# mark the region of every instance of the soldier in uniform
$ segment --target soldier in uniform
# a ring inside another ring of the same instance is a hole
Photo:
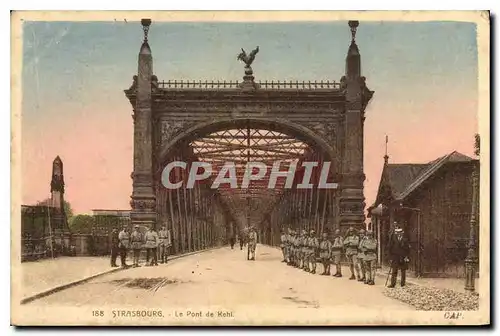
[[[360,246],[364,251],[364,257],[363,261],[365,265],[364,266],[367,275],[366,279],[364,283],[370,285],[375,285],[374,278],[375,265],[377,257],[377,240],[373,236],[373,231],[367,231],[365,237],[360,244]]]
[[[111,267],[119,267],[116,263],[117,258],[119,251],[119,234],[117,229],[113,227],[111,234],[110,241],[111,251]]]
[[[342,251],[344,247],[343,241],[343,237],[342,237],[339,229],[335,229],[335,236],[333,240],[333,242],[331,246],[331,259],[333,264],[335,264],[336,268],[336,273],[332,276],[338,277],[342,277],[341,263],[341,259]]]
[[[351,274],[350,280],[355,280],[357,275],[358,280],[360,278],[358,265],[357,264],[357,258],[359,242],[359,238],[356,234],[354,228],[350,227],[347,232],[347,234],[343,242],[345,249],[345,254],[349,263]],[[356,272],[356,277],[355,274],[355,270]]]
[[[308,272],[310,271],[309,264],[309,257],[310,251],[309,244],[310,234],[309,232],[304,230],[304,234],[302,242],[302,249],[301,247],[302,254],[302,258],[303,270]]]
[[[317,258],[319,247],[319,241],[315,234],[315,230],[311,230],[310,232],[310,236],[308,240],[309,253],[308,254],[308,264],[311,264],[311,268],[310,272],[313,274],[317,273],[316,272],[317,262]]]
[[[300,266],[300,258],[301,252],[300,254],[301,246],[301,233],[299,229],[298,228],[295,232],[294,247],[295,252],[294,250],[295,267],[299,268]]]
[[[287,236],[284,230],[284,229],[281,230],[280,243],[280,247],[282,251],[283,257],[283,258],[282,262],[286,262],[287,260],[286,243],[287,245]]]
[[[298,232],[297,243],[297,260],[298,268],[303,269],[305,268],[305,264],[303,261],[305,233],[304,229],[303,231],[302,229],[299,234]]]
[[[332,249],[332,244],[328,238],[328,234],[329,233],[325,232],[322,234],[322,238],[319,244],[319,254],[321,262],[323,264],[324,272],[320,274],[322,275],[330,275],[330,260]]]
[[[129,235],[127,226],[124,226],[122,230],[118,235],[119,243],[120,258],[121,262],[121,267],[128,267],[127,263],[126,265],[126,260],[127,252],[130,246],[130,235]]]
[[[244,232],[240,232],[239,236],[240,250],[243,250],[243,246],[245,245],[245,237]]]
[[[357,267],[361,272],[362,277],[360,279],[358,276],[358,281],[363,282],[367,281],[366,280],[366,274],[364,265],[365,251],[363,245],[362,247],[362,243],[365,238],[365,230],[360,228],[359,233],[359,238],[358,253],[356,259],[357,263]]]
[[[158,233],[158,257],[157,257],[162,264],[166,262],[168,257],[166,252],[167,248],[166,243],[167,245],[168,232],[165,227],[163,225]]]
[[[143,243],[143,238],[138,225],[134,225],[134,231],[132,232],[130,236],[131,248],[133,251],[133,267],[139,267],[139,258]]]
[[[287,264],[289,264],[291,260],[291,248],[292,234],[292,230],[291,228],[287,228],[286,233],[286,245],[285,243],[286,251],[286,258]]]
[[[234,249],[235,241],[236,243],[236,238],[234,234],[235,233],[231,233],[231,235],[229,239],[229,242],[231,249]]]
[[[252,225],[250,228],[250,231],[248,235],[248,252],[247,259],[250,260],[255,260],[255,255],[257,240],[257,234],[254,227]]]
[[[150,255],[151,257],[151,261],[150,266],[158,266],[157,259],[157,247],[159,242],[159,238],[157,232],[152,228],[148,229],[144,236],[144,242],[146,250],[146,263],[148,263]]]
[[[396,228],[394,232],[389,241],[389,245],[388,247],[391,260],[391,268],[392,272],[391,281],[389,288],[394,288],[396,284],[398,270],[401,270],[401,287],[405,286],[406,274],[406,270],[409,259],[408,257],[410,248],[407,238],[404,235],[403,228]]]
[[[289,251],[289,265],[294,266],[296,265],[296,250],[295,246],[296,242],[294,241],[296,240],[295,231],[292,229],[290,232]]]

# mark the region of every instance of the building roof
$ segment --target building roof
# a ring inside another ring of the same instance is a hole
[[[438,171],[442,167],[447,163],[452,162],[469,162],[473,160],[472,158],[455,151],[425,164],[386,164],[383,169],[381,181],[379,186],[376,203],[372,206],[375,206],[379,203],[383,184],[389,185],[391,191],[391,195],[394,200],[402,200],[408,196],[421,185]]]

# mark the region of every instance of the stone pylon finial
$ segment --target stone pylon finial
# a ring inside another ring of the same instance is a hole
[[[351,30],[352,38],[353,43],[355,40],[357,28],[359,25],[359,21],[355,21],[351,20],[348,23],[348,24]]]
[[[152,20],[150,19],[143,19],[142,18],[141,23],[143,27],[144,35],[144,42],[147,42],[148,40],[148,36],[149,28],[152,22]]]

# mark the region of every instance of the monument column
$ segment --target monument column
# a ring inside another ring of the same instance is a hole
[[[345,94],[346,99],[345,116],[345,135],[344,152],[342,164],[342,170],[341,195],[339,205],[341,230],[345,231],[346,227],[351,226],[359,228],[364,227],[365,215],[364,210],[365,206],[364,187],[365,176],[363,167],[364,117],[364,110],[373,93],[366,88],[365,82],[365,78],[361,76],[361,63],[359,50],[355,41],[356,31],[359,21],[349,21],[349,25],[352,33],[352,38],[346,59],[346,74],[341,80],[341,84]]]
[[[141,46],[138,58],[138,69],[135,107],[133,116],[134,120],[134,170],[132,174],[133,184],[133,192],[131,198],[131,219],[132,225],[137,225],[149,227],[154,227],[156,223],[156,197],[153,184],[152,137],[152,118],[151,81],[153,74],[153,62],[151,50],[148,43],[148,33],[151,23],[151,19],[142,19],[141,22],[144,32],[144,40]]]

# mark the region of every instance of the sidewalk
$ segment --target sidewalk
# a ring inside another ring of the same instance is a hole
[[[469,293],[464,289],[465,285],[465,278],[418,278],[409,276],[409,272],[407,272],[407,282],[418,285],[428,287],[433,287],[441,289],[447,289],[462,293]],[[377,275],[383,278],[385,283],[389,269],[390,268],[385,267],[377,270]],[[476,291],[479,291],[479,282],[476,278]],[[398,282],[399,284],[400,274],[398,274]]]
[[[53,259],[45,259],[29,262],[24,262],[21,264],[22,284],[23,292],[22,299],[24,299],[60,286],[117,269],[110,267],[110,261],[109,257],[60,257]]]
[[[125,270],[120,267],[110,267],[110,256],[99,257],[82,256],[78,257],[60,257],[53,259],[42,259],[37,261],[20,263],[23,293],[21,299],[26,303],[40,297],[75,285],[101,275],[122,270]],[[168,260],[171,261],[183,257],[208,251],[219,248],[220,247],[213,247],[207,249],[169,256]],[[141,258],[140,263],[144,264],[145,260]]]

